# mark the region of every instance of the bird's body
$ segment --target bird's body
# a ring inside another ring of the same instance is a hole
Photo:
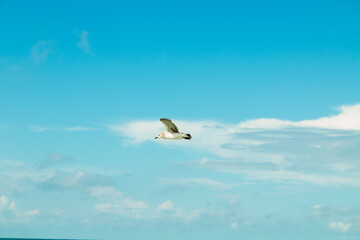
[[[186,134],[180,133],[171,133],[166,131],[165,130],[164,135],[162,138],[166,139],[170,139],[174,140],[179,139],[185,139],[190,137]]]
[[[159,120],[165,125],[166,131],[162,133],[159,134],[155,139],[159,138],[175,140],[178,139],[185,139],[189,140],[192,138],[190,134],[185,134],[179,131],[177,127],[170,119],[162,118]]]

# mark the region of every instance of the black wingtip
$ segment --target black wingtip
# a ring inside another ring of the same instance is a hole
[[[187,135],[183,138],[189,140],[193,137],[189,134],[184,134]]]

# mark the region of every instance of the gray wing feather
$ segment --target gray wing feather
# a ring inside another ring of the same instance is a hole
[[[179,133],[179,131],[176,125],[173,123],[172,122],[170,119],[162,118],[159,120],[165,125],[166,131],[173,133]]]

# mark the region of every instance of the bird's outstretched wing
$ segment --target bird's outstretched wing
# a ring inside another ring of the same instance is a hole
[[[179,131],[176,125],[173,123],[172,122],[170,119],[162,118],[159,120],[165,125],[166,131],[170,132],[171,133],[179,133]]]

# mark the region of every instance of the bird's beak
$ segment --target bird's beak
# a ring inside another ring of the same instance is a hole
[[[156,140],[158,137],[155,137]]]

